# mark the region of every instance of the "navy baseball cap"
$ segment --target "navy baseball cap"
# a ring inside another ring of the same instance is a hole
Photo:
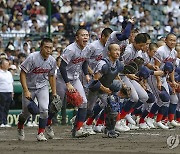
[[[174,67],[172,63],[170,62],[165,62],[164,69],[165,73],[167,70],[167,72],[172,73],[174,69]]]
[[[151,75],[153,75],[154,71],[153,71],[149,69],[145,66],[142,66],[139,71],[138,74],[138,76],[143,78],[146,79]]]

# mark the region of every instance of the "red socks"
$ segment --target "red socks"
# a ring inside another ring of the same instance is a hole
[[[23,129],[24,128],[24,124],[20,124],[18,121],[18,129]]]

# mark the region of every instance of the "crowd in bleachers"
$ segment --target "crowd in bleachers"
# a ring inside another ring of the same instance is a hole
[[[0,53],[4,55],[4,52],[14,65],[18,68],[21,57],[25,57],[30,53],[39,50],[39,42],[41,38],[48,35],[49,28],[48,24],[50,20],[50,33],[52,36],[54,43],[53,54],[56,58],[68,44],[74,41],[74,33],[78,27],[85,27],[90,32],[92,41],[98,38],[103,28],[108,27],[112,28],[114,30],[121,30],[121,25],[122,21],[133,16],[136,20],[135,27],[141,31],[150,34],[152,40],[156,40],[160,39],[168,33],[172,32],[179,36],[180,28],[179,29],[180,21],[180,0],[115,0],[51,0],[51,18],[48,17],[49,1],[47,0],[0,0]],[[178,43],[180,41],[178,36]]]

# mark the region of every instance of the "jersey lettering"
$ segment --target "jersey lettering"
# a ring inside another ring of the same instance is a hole
[[[87,58],[79,57],[74,59],[73,58],[72,63],[74,64],[81,63],[79,62],[84,62],[86,59]]]
[[[50,70],[48,69],[37,67],[33,69],[35,70],[31,71],[36,74],[48,73]]]

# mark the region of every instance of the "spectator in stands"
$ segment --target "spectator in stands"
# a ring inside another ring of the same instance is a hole
[[[147,33],[148,31],[148,27],[146,22],[146,18],[145,20],[144,18],[140,20],[140,22],[139,29],[140,33]]]
[[[13,29],[14,31],[14,25],[15,25],[13,21],[9,21],[8,24],[8,32],[11,33],[12,31]]]
[[[30,51],[28,47],[28,43],[26,41],[23,45],[23,50],[22,48],[21,52],[27,55],[29,55]]]
[[[35,14],[37,15],[40,14],[40,3],[37,1],[33,3],[32,7],[29,12],[30,15]]]
[[[7,8],[7,4],[5,0],[0,0],[0,7],[6,9]]]
[[[41,26],[44,27],[45,26],[48,19],[48,16],[46,15],[46,11],[45,7],[41,6],[43,7],[40,7],[40,12],[37,16],[37,21],[38,19],[41,23]]]
[[[31,47],[30,49],[30,53],[36,52],[36,48],[35,47]]]
[[[40,33],[41,32],[41,28],[38,24],[37,20],[35,19],[33,19],[32,22],[32,26],[30,28],[30,33],[35,34],[39,35],[36,33]]]
[[[7,118],[9,110],[10,105],[13,99],[13,77],[11,73],[11,72],[8,71],[9,67],[9,61],[6,59],[1,59],[0,64],[0,86],[1,84],[0,89],[0,127],[11,127],[7,122]]]
[[[66,12],[66,14],[70,11],[72,10],[71,5],[71,1],[69,0],[64,0],[64,4],[60,9],[60,13],[65,14]]]
[[[25,6],[22,0],[19,0],[15,1],[15,2],[11,10],[11,14],[14,14],[14,11],[23,12],[23,9]]]
[[[150,11],[146,9],[145,11],[144,9],[144,17],[146,20],[147,25],[152,25],[153,21],[151,14],[150,16]]]
[[[19,53],[18,57],[20,65],[26,58],[28,56],[24,53]]]
[[[16,22],[15,25],[15,30],[14,28],[11,32],[13,33],[14,37],[25,37],[25,31],[22,27],[22,24],[18,22]]]
[[[17,70],[16,65],[12,65],[14,64],[10,65],[9,69],[7,70],[10,71],[12,75],[15,75],[19,73],[15,70]]]
[[[7,24],[3,24],[1,27],[0,34],[0,36],[4,38],[8,37],[8,29]]]
[[[2,23],[3,24],[4,24],[8,23],[9,19],[9,15],[5,13],[4,9],[2,8],[0,8],[0,27]]]
[[[161,26],[159,21],[155,21],[154,24],[154,35],[157,36],[163,36],[164,32],[163,28]]]
[[[51,33],[54,33],[52,32],[58,31],[58,20],[54,17],[52,20],[51,29]]]
[[[141,5],[138,10],[135,11],[135,17],[138,21],[142,19],[143,17],[144,19],[144,9]]]

